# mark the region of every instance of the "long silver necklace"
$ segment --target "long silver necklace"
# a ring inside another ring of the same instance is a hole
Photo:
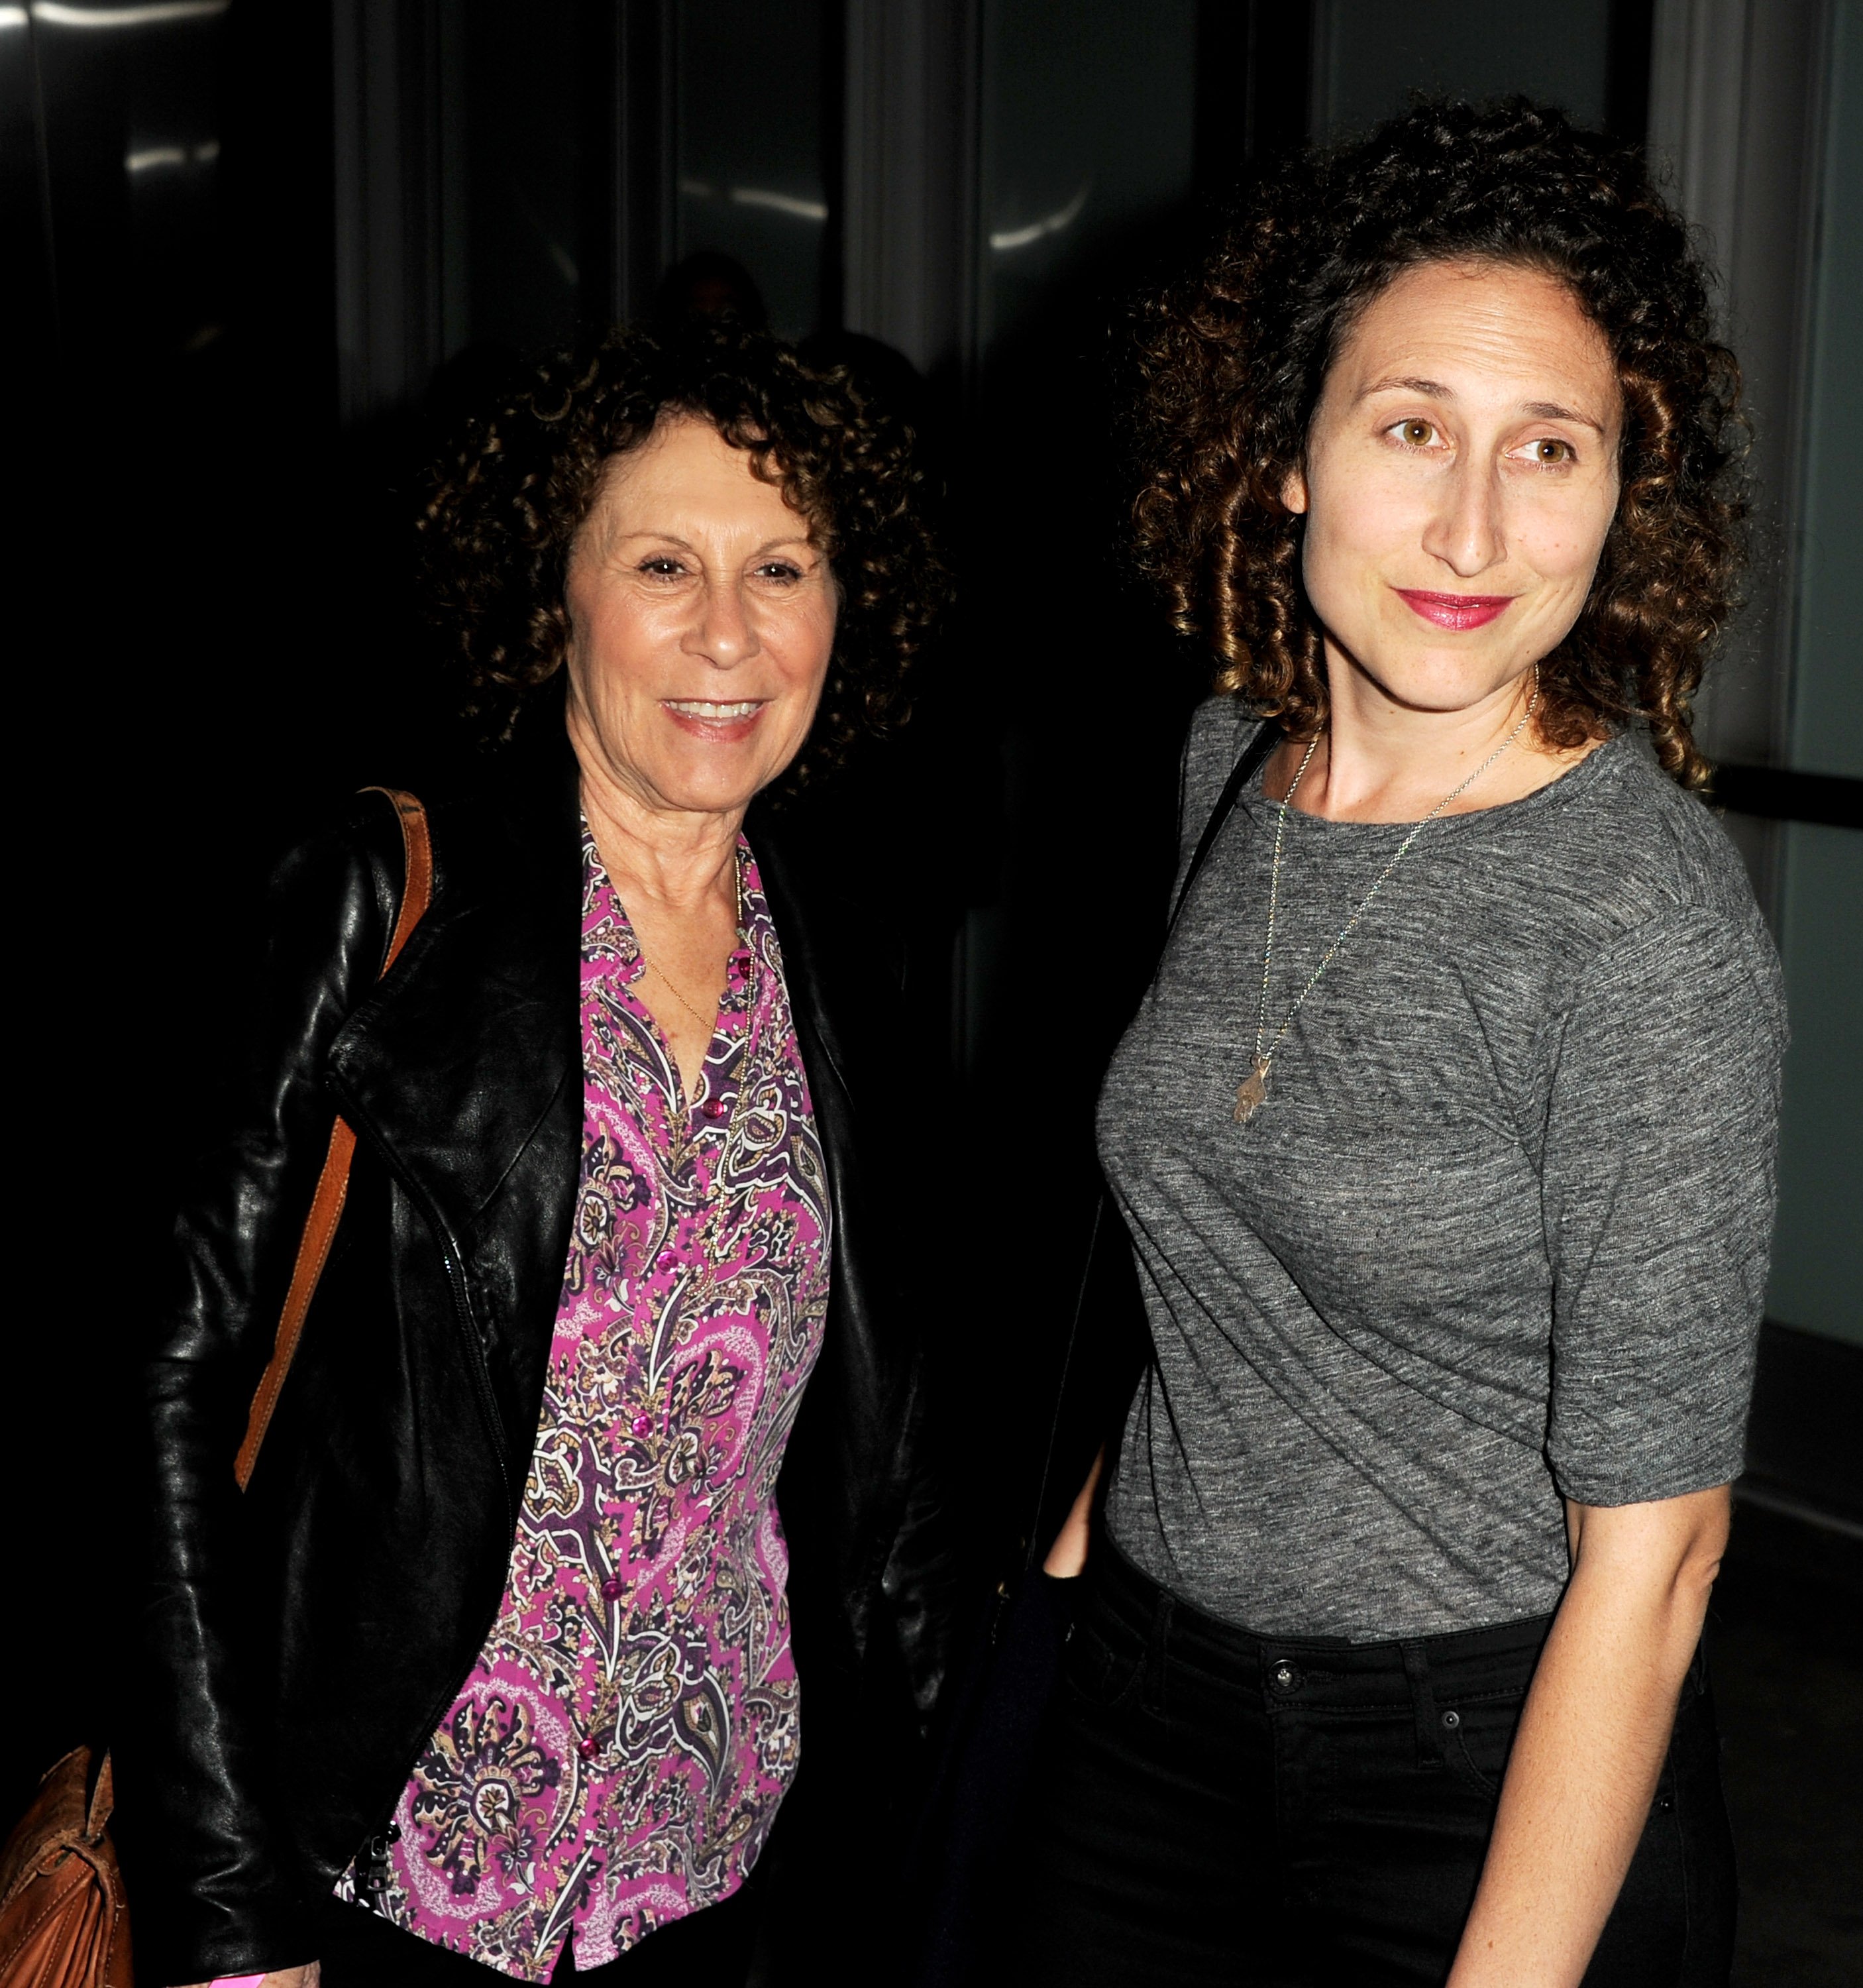
[[[1534,717],[1541,696],[1536,666],[1532,695],[1522,718],[1497,748],[1410,830],[1345,924],[1269,1040],[1267,1029],[1271,970],[1278,904],[1278,884],[1285,827],[1290,806],[1319,742],[1320,733],[1310,742],[1292,782],[1279,804],[1271,872],[1271,893],[1253,1068],[1237,1090],[1234,1121],[1246,1124],[1264,1100],[1274,1058],[1294,1019],[1327,969],[1336,958],[1396,867],[1423,832],[1512,747]]]

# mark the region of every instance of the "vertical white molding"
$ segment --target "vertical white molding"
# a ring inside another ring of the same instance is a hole
[[[1649,134],[1651,165],[1700,235],[1721,279],[1723,330],[1740,360],[1755,432],[1753,457],[1755,516],[1747,606],[1703,691],[1698,733],[1710,757],[1742,763],[1780,763],[1787,751],[1808,337],[1814,277],[1817,188],[1824,120],[1831,11],[1828,0],[1655,0]],[[1762,883],[1767,870],[1756,848],[1748,850]]]
[[[974,351],[979,0],[847,0],[843,202],[843,319],[847,327],[896,347],[929,377],[967,374]]]
[[[1647,147],[1652,167],[1692,221],[1703,231],[1717,261],[1728,255],[1736,238],[1752,0],[1655,0]]]
[[[926,377],[947,407],[967,398],[975,386],[978,348],[983,0],[845,0],[845,99],[841,197],[843,325],[895,349]],[[967,1072],[974,1063],[980,1017],[988,1010],[987,969],[1001,949],[991,908],[971,907],[955,935],[950,963],[951,1066]]]
[[[346,425],[399,406],[423,388],[444,355],[440,169],[436,124],[438,89],[436,0],[332,0],[336,287],[339,417]]]
[[[613,79],[614,182],[610,250],[612,280],[608,313],[616,320],[638,321],[652,309],[663,267],[673,259],[677,242],[676,198],[677,19],[674,0],[613,0],[616,15],[616,73]]]

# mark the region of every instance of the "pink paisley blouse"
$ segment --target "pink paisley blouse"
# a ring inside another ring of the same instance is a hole
[[[644,967],[632,930],[585,827],[580,1016],[585,1117],[578,1199],[535,1445],[503,1599],[482,1652],[413,1770],[388,1830],[337,1886],[413,1933],[522,1981],[547,1981],[569,1936],[579,1968],[600,1966],[662,1925],[731,1895],[754,1865],[798,1764],[799,1703],[785,1595],[787,1559],[773,1487],[822,1332],[828,1294],[829,1212],[823,1168],[771,922],[748,844],[739,842],[741,935],[697,1096],[688,1104],[668,1046],[635,989]]]

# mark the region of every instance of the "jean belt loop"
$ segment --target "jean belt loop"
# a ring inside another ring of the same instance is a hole
[[[1399,1645],[1412,1702],[1419,1767],[1427,1769],[1440,1767],[1443,1763],[1441,1733],[1426,1647],[1421,1641],[1406,1641]]]
[[[1174,1601],[1169,1591],[1160,1587],[1156,1604],[1148,1643],[1141,1701],[1146,1709],[1160,1716],[1164,1713],[1166,1667]]]

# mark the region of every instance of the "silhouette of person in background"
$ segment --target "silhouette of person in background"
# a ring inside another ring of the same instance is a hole
[[[656,323],[670,326],[695,319],[733,321],[751,330],[768,329],[768,311],[755,280],[741,263],[721,250],[703,248],[693,252],[669,267],[662,279],[653,315]]]

